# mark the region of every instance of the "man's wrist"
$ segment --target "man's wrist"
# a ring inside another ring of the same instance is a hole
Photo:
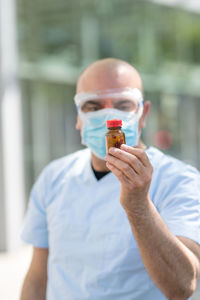
[[[125,208],[125,211],[129,220],[134,220],[139,218],[142,219],[147,218],[151,218],[151,209],[152,203],[150,199],[149,195],[143,199],[138,199],[138,201],[132,201],[131,206]]]

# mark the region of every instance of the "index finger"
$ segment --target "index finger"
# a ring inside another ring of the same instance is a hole
[[[125,144],[122,144],[120,148],[121,149],[131,154],[136,156],[142,163],[145,167],[149,167],[147,166],[151,165],[147,155],[143,149],[129,146]]]

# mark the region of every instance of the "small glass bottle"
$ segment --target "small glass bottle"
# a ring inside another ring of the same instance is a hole
[[[106,134],[106,148],[107,154],[110,147],[115,147],[120,148],[121,144],[125,144],[125,135],[123,131],[121,130],[122,124],[122,120],[116,119],[112,120],[108,120],[106,121],[108,130]]]

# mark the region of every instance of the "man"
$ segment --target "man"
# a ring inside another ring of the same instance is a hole
[[[78,112],[76,128],[81,131],[82,141],[88,148],[52,162],[43,171],[33,188],[22,235],[23,240],[34,246],[33,258],[23,286],[21,300],[68,300],[101,300],[105,299],[142,300],[187,300],[195,290],[200,269],[200,178],[197,170],[175,159],[165,155],[153,147],[147,148],[139,138],[150,106],[149,102],[142,102],[142,82],[139,74],[132,66],[123,61],[115,59],[104,59],[91,64],[81,75],[78,81],[75,100]],[[109,154],[105,154],[105,119],[122,119],[127,145],[122,145],[120,149],[111,148]]]

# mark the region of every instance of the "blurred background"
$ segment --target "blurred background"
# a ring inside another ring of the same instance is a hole
[[[42,0],[0,0],[0,251],[14,250],[17,254],[21,245],[19,234],[31,187],[45,165],[51,161],[81,148],[79,132],[75,131],[76,112],[73,100],[77,78],[82,70],[90,63],[100,58],[114,57],[126,60],[138,69],[144,82],[144,98],[151,101],[152,107],[146,127],[142,134],[146,144],[156,146],[166,153],[174,156],[200,169],[200,124],[199,120],[200,110],[200,0],[194,0],[83,0]],[[21,257],[30,257],[30,248],[28,254],[21,254]],[[3,254],[2,264],[8,256]],[[16,299],[7,296],[6,300]],[[1,277],[5,279],[5,272]]]

